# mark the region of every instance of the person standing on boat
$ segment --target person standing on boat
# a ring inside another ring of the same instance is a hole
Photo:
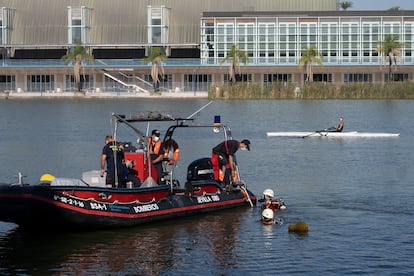
[[[122,179],[125,184],[124,187],[127,187],[128,182],[129,183],[133,185],[130,187],[139,188],[142,184],[138,176],[138,171],[134,169],[135,164],[137,163],[133,160],[129,160],[125,158],[124,160],[123,169]],[[126,151],[130,152],[134,152],[136,150],[135,147],[129,145],[125,143],[119,143],[119,146],[125,154]]]
[[[163,174],[163,167],[162,163],[164,156],[164,152],[160,149],[162,149],[162,143],[160,139],[160,134],[159,130],[155,129],[154,129],[151,134],[151,135],[148,139],[148,141],[149,153],[153,164],[157,172],[157,183],[160,185]]]
[[[124,174],[124,153],[122,149],[119,144],[113,139],[112,135],[107,135],[105,138],[105,145],[103,148],[101,158],[101,165],[100,176],[103,177],[105,170],[105,163],[106,165],[106,186],[118,187],[124,185],[124,180],[123,182]]]
[[[236,140],[228,140],[221,143],[216,146],[212,149],[212,155],[211,160],[213,168],[214,180],[220,182],[220,171],[223,166],[225,167],[225,170],[223,182],[224,186],[228,187],[232,181],[232,177],[236,172],[234,156],[238,149],[250,151],[250,141],[245,139],[240,142]]]
[[[344,122],[343,118],[339,118],[339,122],[338,126],[334,126],[327,129],[325,130],[328,132],[342,132],[344,126]]]
[[[164,142],[164,147],[163,145],[164,153],[163,159],[166,163],[166,165],[174,165],[178,160],[180,156],[180,150],[178,144],[174,139],[170,138]]]

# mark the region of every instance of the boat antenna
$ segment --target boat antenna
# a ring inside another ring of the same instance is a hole
[[[212,103],[214,101],[209,101],[209,102],[197,110],[189,116],[185,119],[190,119],[204,109]]]
[[[23,179],[24,177],[22,173],[20,172],[18,172],[18,183],[16,184],[23,185],[24,184]]]

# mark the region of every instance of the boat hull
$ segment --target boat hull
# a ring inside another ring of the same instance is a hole
[[[384,138],[399,137],[400,133],[377,133],[359,132],[353,131],[355,132],[325,132],[321,131],[323,132],[267,132],[267,136],[270,137],[304,137],[302,138],[309,137],[340,137],[361,138]]]
[[[231,191],[224,191],[215,181],[192,184],[190,189],[182,190],[171,193],[168,185],[161,185],[156,187],[135,189],[113,189],[94,187],[55,187],[39,185],[34,186],[28,185],[0,185],[0,220],[15,223],[25,229],[60,229],[64,230],[89,229],[103,229],[135,226],[143,223],[174,218],[215,211],[242,206],[250,206],[245,190],[236,188]],[[249,198],[255,203],[257,198],[249,191]]]

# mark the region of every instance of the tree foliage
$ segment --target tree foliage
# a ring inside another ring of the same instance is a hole
[[[344,1],[340,2],[340,5],[341,9],[345,11],[353,6],[353,2],[349,1]]]
[[[311,47],[305,48],[303,52],[299,61],[299,65],[303,67],[306,71],[307,76],[306,78],[306,82],[312,82],[313,80],[313,70],[312,68],[315,63],[321,67],[323,67],[322,55],[321,53],[317,51],[316,45],[312,45]]]
[[[154,90],[155,91],[159,91],[160,75],[162,79],[164,77],[165,71],[162,62],[167,59],[167,57],[163,52],[161,47],[152,47],[149,49],[149,53],[147,58],[143,59],[144,64],[145,63],[151,63],[151,75],[150,73],[153,82]]]
[[[388,11],[399,11],[400,9],[400,7],[398,6],[394,6],[390,8],[389,7]]]
[[[78,91],[82,90],[81,89],[81,82],[80,75],[81,75],[80,71],[84,69],[83,66],[83,62],[86,61],[93,63],[94,59],[93,55],[88,53],[87,49],[83,46],[81,41],[77,40],[75,46],[69,49],[67,54],[61,57],[61,60],[67,63],[73,62],[74,78],[75,82],[77,85]],[[84,71],[82,74],[84,75]]]
[[[394,34],[387,34],[384,36],[384,40],[379,43],[379,47],[377,49],[378,53],[382,56],[382,64],[383,66],[387,66],[387,58],[388,60],[388,64],[390,71],[391,69],[395,71],[397,70],[397,62],[398,58],[401,62],[401,54],[400,50],[403,46],[402,44],[398,42],[399,38],[399,36]]]
[[[248,55],[245,51],[241,50],[238,49],[236,45],[232,45],[230,52],[221,60],[220,64],[225,64],[223,63],[229,62],[229,70],[228,72],[233,83],[237,82],[236,81],[236,73],[239,74],[241,73],[240,66],[240,62],[241,62],[246,65],[248,62]]]

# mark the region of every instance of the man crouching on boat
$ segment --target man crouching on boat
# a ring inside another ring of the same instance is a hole
[[[250,141],[245,139],[240,142],[236,140],[228,140],[221,143],[212,149],[212,155],[211,160],[213,168],[214,180],[220,183],[220,170],[224,165],[225,171],[223,182],[224,187],[229,187],[232,180],[232,176],[237,172],[235,167],[234,156],[238,149],[250,151]]]

